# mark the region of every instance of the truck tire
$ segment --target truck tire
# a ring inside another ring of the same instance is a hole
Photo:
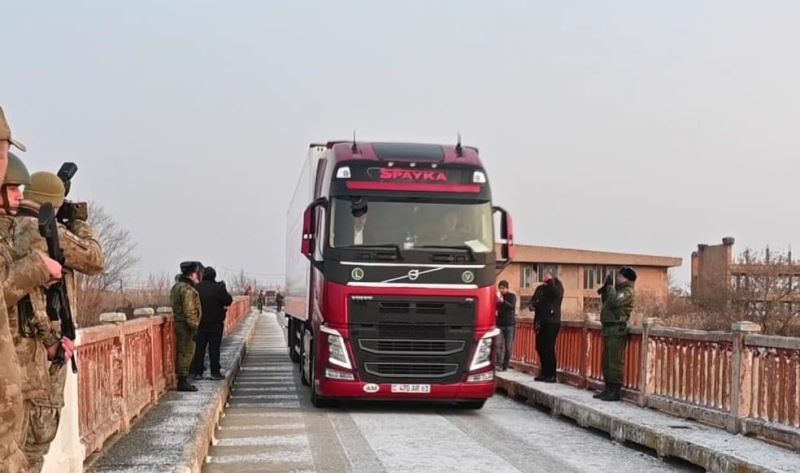
[[[312,405],[316,408],[321,408],[330,407],[332,404],[332,400],[319,395],[316,391],[316,371],[314,368],[316,361],[316,355],[312,341],[309,357],[310,363],[312,368],[310,372],[310,378],[309,382],[311,391],[310,398]]]
[[[302,385],[307,386],[311,385],[310,380],[310,374],[313,370],[312,360],[309,355],[313,348],[313,339],[311,335],[308,331],[303,331],[300,344],[301,346],[301,350],[299,368],[299,372]]]
[[[301,348],[300,342],[297,338],[296,334],[297,330],[297,323],[294,318],[290,317],[288,324],[288,340],[289,354],[290,358],[293,363],[300,363],[300,355],[299,351]]]

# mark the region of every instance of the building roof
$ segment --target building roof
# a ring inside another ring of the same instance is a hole
[[[682,265],[682,258],[596,251],[528,245],[516,245],[515,263],[544,263],[590,265],[625,265],[645,267],[678,267]]]

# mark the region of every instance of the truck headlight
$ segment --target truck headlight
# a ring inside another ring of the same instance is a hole
[[[470,371],[478,370],[489,366],[491,363],[492,343],[495,336],[499,335],[500,331],[496,328],[495,328],[484,335],[478,342],[472,362],[470,367]]]
[[[348,369],[352,369],[347,350],[345,344],[344,339],[338,331],[322,325],[321,331],[326,334],[328,346],[328,360],[331,364]]]

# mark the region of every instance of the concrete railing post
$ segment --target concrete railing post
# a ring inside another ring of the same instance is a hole
[[[746,348],[746,335],[761,332],[761,327],[756,323],[745,321],[733,323],[731,328],[732,334],[731,389],[730,413],[726,426],[727,430],[732,433],[738,433],[741,425],[740,419],[748,416],[752,399],[752,372],[753,364],[752,353]]]
[[[653,327],[660,325],[660,319],[655,317],[645,318],[643,322],[641,357],[641,366],[638,404],[642,407],[646,407],[650,396],[654,393],[655,383],[654,383],[656,355],[650,351],[650,335]]]
[[[580,383],[579,387],[582,389],[586,389],[589,385],[588,381],[589,377],[589,372],[591,360],[591,339],[589,329],[589,319],[588,315],[584,315],[582,326],[581,347],[581,353],[582,359],[580,369]]]

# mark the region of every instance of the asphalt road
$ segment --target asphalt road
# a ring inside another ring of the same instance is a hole
[[[274,314],[264,314],[258,321],[256,336],[235,383],[231,398],[204,467],[204,472],[449,472],[608,472],[619,473],[697,471],[694,467],[664,462],[648,454],[614,443],[609,438],[499,395],[491,399],[481,411],[469,411],[438,405],[379,403],[345,403],[329,409],[314,409],[308,400],[308,388],[301,386],[296,367],[289,360],[284,339],[285,335]]]

